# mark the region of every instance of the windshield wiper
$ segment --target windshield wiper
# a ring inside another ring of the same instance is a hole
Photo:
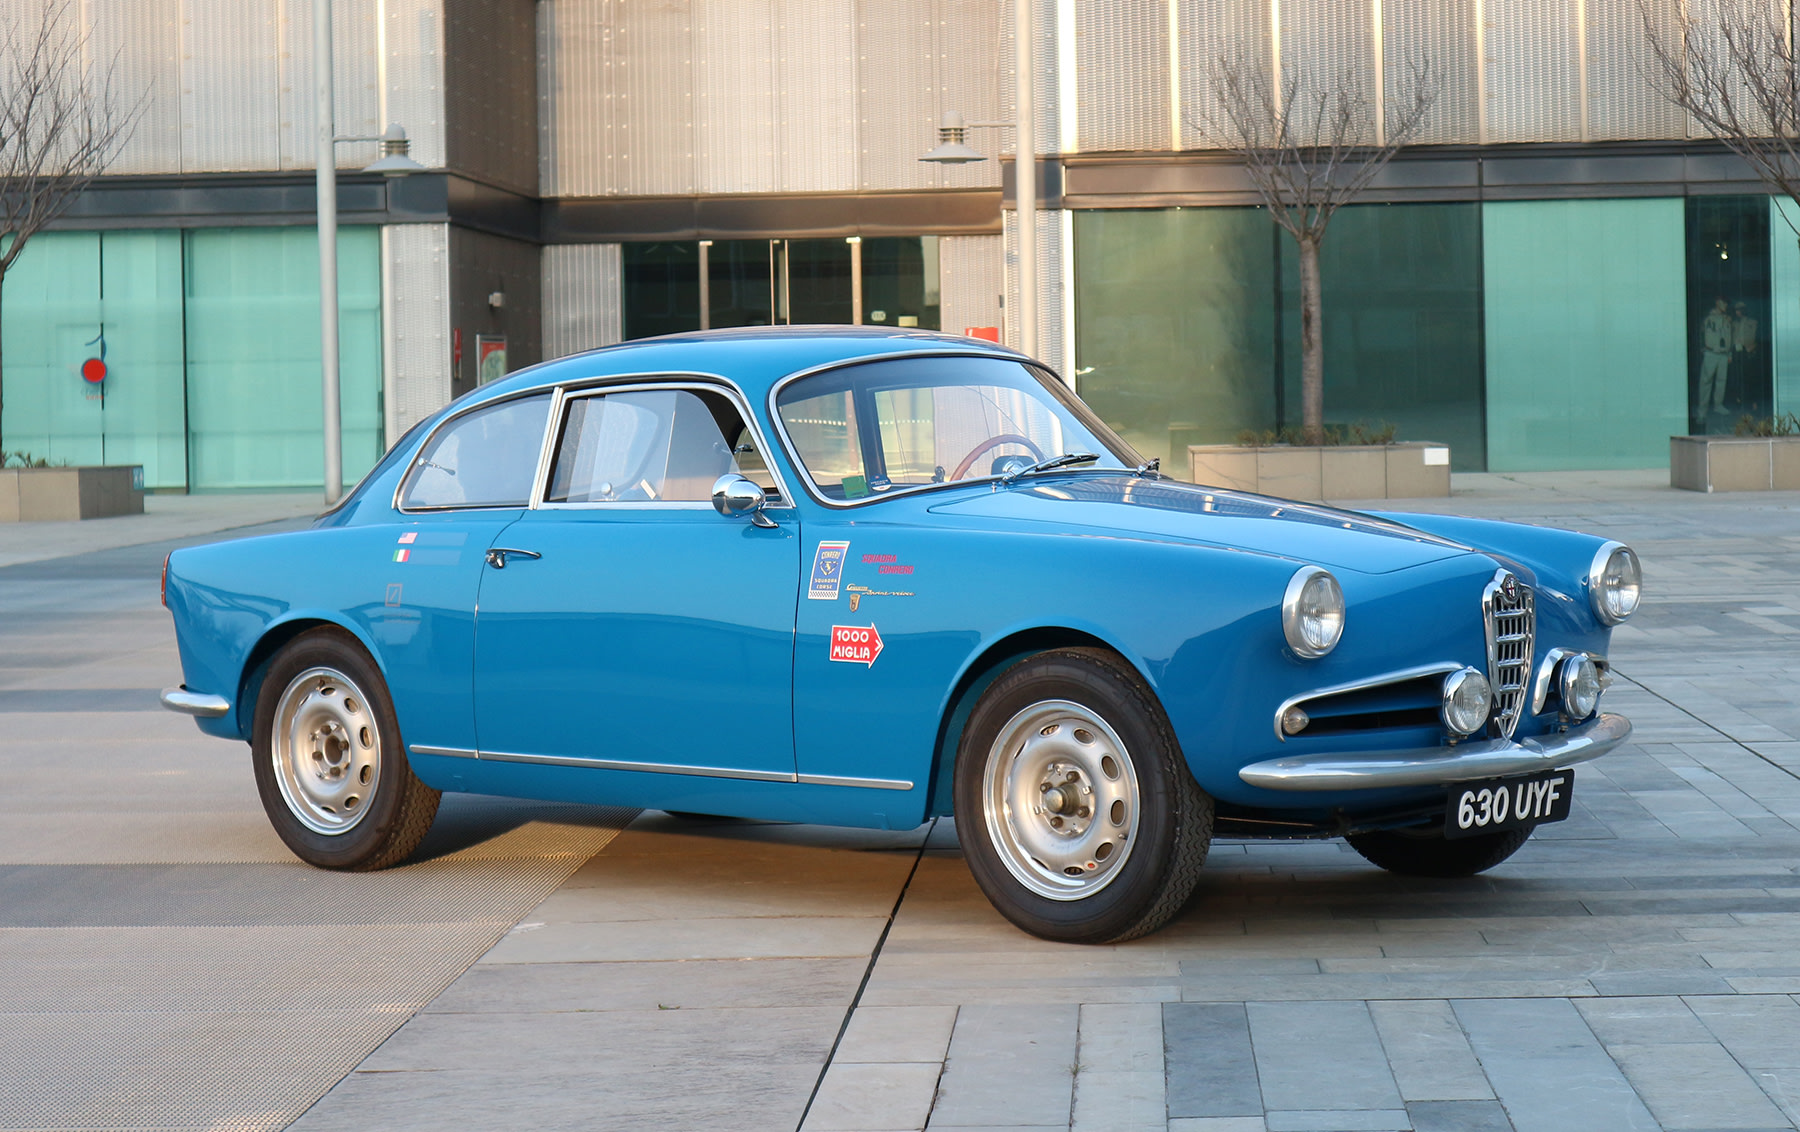
[[[1015,468],[1002,474],[999,482],[1004,484],[1024,475],[1098,460],[1100,456],[1090,453],[1066,453],[1059,456],[1045,459],[1028,466]]]

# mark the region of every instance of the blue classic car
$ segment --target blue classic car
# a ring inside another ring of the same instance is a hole
[[[176,623],[185,683],[162,696],[209,734],[250,743],[257,786],[275,829],[300,858],[325,868],[376,869],[403,861],[420,844],[444,790],[611,804],[746,818],[900,829],[953,813],[971,871],[996,908],[1026,931],[1060,941],[1115,941],[1165,924],[1192,892],[1213,836],[1340,836],[1381,868],[1442,877],[1492,868],[1570,807],[1573,764],[1602,755],[1630,734],[1625,718],[1599,712],[1610,632],[1639,602],[1639,563],[1626,546],[1581,534],[1471,519],[1366,515],[1178,482],[1143,461],[1041,366],[1004,348],[935,333],[835,327],[702,332],[642,341],[540,364],[467,395],[407,433],[343,503],[305,530],[175,551],[164,568],[164,600]]]

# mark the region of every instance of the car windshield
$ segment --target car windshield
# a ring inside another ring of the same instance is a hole
[[[1063,456],[1090,455],[1093,459],[1067,462],[1077,469],[1124,469],[1139,463],[1135,454],[1054,379],[1026,364],[998,357],[950,356],[863,363],[823,372],[794,381],[778,392],[776,408],[800,466],[819,493],[828,499],[854,501],[895,491],[1014,474]]]

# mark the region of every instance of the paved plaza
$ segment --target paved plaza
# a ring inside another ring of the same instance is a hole
[[[311,504],[293,497],[161,502],[142,520],[0,527],[0,620],[0,1051],[0,1129],[729,1129],[831,1132],[993,1128],[1189,1132],[1792,1129],[1800,1118],[1800,711],[1800,494],[1691,495],[1650,472],[1458,477],[1455,498],[1393,505],[1563,525],[1630,541],[1645,561],[1647,605],[1615,638],[1609,707],[1634,719],[1633,743],[1578,771],[1574,813],[1485,877],[1449,882],[1399,878],[1374,869],[1340,842],[1217,842],[1194,902],[1163,932],[1116,947],[1059,946],[1020,934],[986,905],[959,858],[952,822],[899,834],[680,819],[663,814],[446,796],[444,814],[415,863],[377,875],[328,874],[297,864],[267,828],[244,751],[156,708],[155,689],[178,678],[170,620],[156,602],[156,571],[168,546],[271,517],[290,527]]]

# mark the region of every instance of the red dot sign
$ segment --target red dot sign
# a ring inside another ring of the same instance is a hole
[[[98,358],[90,358],[83,362],[80,371],[84,380],[93,384],[99,384],[105,379],[108,373],[106,363]]]

